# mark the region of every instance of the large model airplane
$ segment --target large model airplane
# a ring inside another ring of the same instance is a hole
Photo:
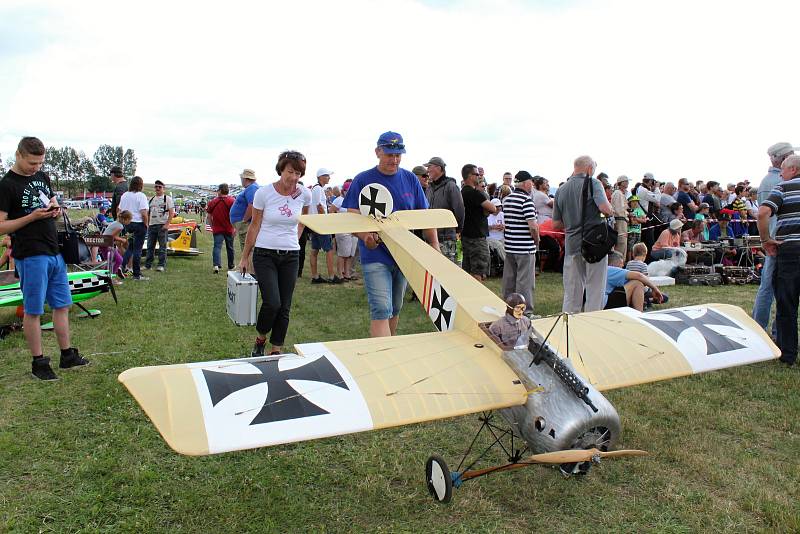
[[[492,434],[493,443],[502,445],[508,463],[475,470],[476,461],[467,461],[472,444],[454,473],[442,458],[431,455],[426,464],[427,487],[436,501],[449,502],[453,488],[474,477],[537,463],[560,464],[565,472],[584,472],[602,457],[644,454],[640,451],[613,451],[622,434],[619,415],[601,391],[776,358],[779,352],[764,331],[737,306],[714,304],[643,313],[627,308],[536,319],[527,347],[504,346],[488,332],[488,325],[505,311],[505,302],[408,230],[456,226],[451,212],[444,210],[393,211],[387,189],[373,183],[360,192],[361,213],[301,216],[301,221],[319,234],[376,231],[404,273],[438,332],[296,345],[294,354],[129,369],[118,376],[145,411],[169,445],[181,454],[202,455],[286,443],[482,412],[480,430]],[[497,409],[509,425],[502,429],[492,411]]]

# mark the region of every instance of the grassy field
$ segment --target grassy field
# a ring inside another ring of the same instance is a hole
[[[118,306],[105,294],[90,303],[104,312],[98,319],[72,319],[73,343],[93,361],[87,369],[59,372],[61,380],[45,384],[30,378],[30,361],[21,332],[0,341],[0,531],[19,532],[450,532],[595,532],[800,531],[800,372],[771,362],[609,392],[625,426],[620,448],[642,448],[652,453],[646,458],[604,462],[586,477],[565,479],[553,468],[528,468],[471,482],[457,491],[450,506],[438,505],[426,494],[423,463],[432,452],[456,462],[478,428],[475,416],[284,446],[198,458],[184,457],[172,452],[116,378],[129,367],[237,357],[250,352],[255,329],[235,326],[225,314],[225,276],[211,273],[210,235],[199,237],[200,258],[170,258],[166,273],[150,272],[151,281],[120,286]],[[361,282],[338,286],[311,286],[307,267],[295,294],[288,344],[365,337],[369,329],[366,300]],[[715,302],[735,303],[750,311],[756,286],[698,288],[670,287],[670,306]],[[560,310],[561,276],[547,273],[537,278],[536,313],[549,314]],[[416,303],[404,309],[399,333],[432,331],[432,325]],[[46,354],[56,356],[54,334],[44,333]],[[0,323],[10,322],[14,310],[0,309]],[[497,279],[487,283],[498,292]]]

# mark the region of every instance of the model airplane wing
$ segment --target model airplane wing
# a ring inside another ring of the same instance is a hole
[[[296,345],[298,354],[128,369],[118,377],[139,403],[171,447],[182,454],[202,455],[305,440],[389,427],[523,404],[528,394],[512,370],[502,362],[496,347],[485,346],[462,332],[435,333]]]
[[[606,390],[757,362],[777,358],[780,352],[763,329],[739,307],[725,304],[709,304],[642,313],[630,308],[624,308],[571,315],[565,321],[563,316],[544,318],[533,322],[534,327],[543,337],[550,332],[548,343],[560,356],[569,358],[575,370],[599,390]]]
[[[21,289],[9,289],[7,290],[0,291],[0,307],[4,307],[17,306],[22,304],[23,296]]]
[[[453,214],[449,210],[439,209],[429,209],[427,210],[409,210],[393,212],[388,216],[386,221],[351,212],[341,212],[332,216],[323,214],[313,215],[302,215],[299,220],[315,232],[322,234],[348,233],[359,232],[379,232],[385,228],[384,222],[394,221],[399,223],[404,228],[408,230],[431,228],[457,227],[457,223]]]

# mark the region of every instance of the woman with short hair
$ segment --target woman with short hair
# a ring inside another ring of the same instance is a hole
[[[311,191],[297,184],[306,171],[306,157],[295,151],[286,151],[280,154],[276,168],[279,178],[276,182],[259,188],[253,200],[252,216],[239,267],[243,274],[247,271],[248,259],[253,251],[253,265],[262,298],[262,303],[256,324],[257,336],[252,353],[253,357],[264,356],[267,334],[270,334],[271,354],[280,354],[288,328],[292,298],[298,273],[300,245],[299,236],[304,226],[298,222],[300,214],[307,214],[311,203]]]

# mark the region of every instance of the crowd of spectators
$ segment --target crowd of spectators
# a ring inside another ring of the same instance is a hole
[[[356,266],[360,263],[368,299],[373,337],[395,334],[407,281],[376,233],[317,235],[299,224],[300,213],[324,214],[359,210],[358,193],[370,184],[381,183],[393,198],[394,210],[436,208],[451,211],[457,226],[414,233],[479,282],[492,274],[502,276],[502,298],[520,298],[529,317],[534,311],[536,273],[542,263],[540,247],[545,238],[557,244],[544,255],[558,257],[563,270],[564,299],[562,309],[570,313],[597,310],[609,305],[609,297],[615,290],[626,305],[642,310],[650,302],[659,302],[664,298],[647,276],[647,261],[668,259],[674,250],[691,243],[724,242],[761,231],[759,220],[787,209],[786,196],[778,195],[783,162],[796,162],[787,143],[774,144],[768,151],[772,166],[760,189],[750,187],[748,179],[722,187],[717,181],[659,181],[649,172],[636,182],[621,174],[612,183],[604,172],[595,176],[597,165],[588,155],[575,159],[572,174],[554,190],[547,178],[524,171],[505,172],[498,183],[488,183],[483,167],[470,162],[461,167],[460,180],[448,175],[445,160],[437,155],[408,172],[399,166],[406,147],[399,133],[382,133],[374,150],[379,164],[336,187],[329,184],[334,171],[318,168],[314,182],[305,186],[306,159],[299,151],[281,152],[275,169],[279,179],[262,187],[251,168],[240,173],[242,191],[231,198],[227,184],[219,184],[216,197],[202,208],[214,237],[211,269],[217,274],[222,267],[221,248],[225,244],[228,270],[236,268],[234,236],[240,236],[239,269],[256,277],[262,296],[253,355],[265,355],[268,335],[272,353],[281,352],[288,327],[294,286],[302,275],[306,242],[311,241],[311,284],[344,283],[357,279]],[[133,280],[143,281],[141,259],[143,242],[148,242],[144,268],[151,269],[159,244],[158,271],[165,271],[167,230],[176,208],[159,180],[150,200],[142,193],[143,179],[137,176],[127,182],[117,166],[110,171],[115,185],[110,210],[100,210],[94,221],[102,233],[112,236],[118,247],[100,248],[101,257],[111,257],[112,270],[124,274],[129,264]],[[584,227],[607,220],[619,235],[608,262],[588,263],[580,253]],[[13,206],[0,205],[0,227],[17,239],[3,238],[3,261],[12,268],[30,253],[19,241],[26,234],[7,218]],[[766,329],[772,297],[775,261],[767,257],[754,316]],[[796,343],[784,334],[788,362],[796,358]],[[318,252],[323,250],[328,277],[323,278],[317,267]],[[787,223],[780,227],[788,238],[800,233]],[[775,222],[761,236],[764,241],[774,238]],[[36,210],[37,221],[51,219]],[[797,180],[790,169],[783,180]],[[32,174],[45,183],[37,167]],[[71,361],[82,362],[76,351]],[[783,259],[784,274],[790,261]],[[782,305],[788,310],[792,299]]]

